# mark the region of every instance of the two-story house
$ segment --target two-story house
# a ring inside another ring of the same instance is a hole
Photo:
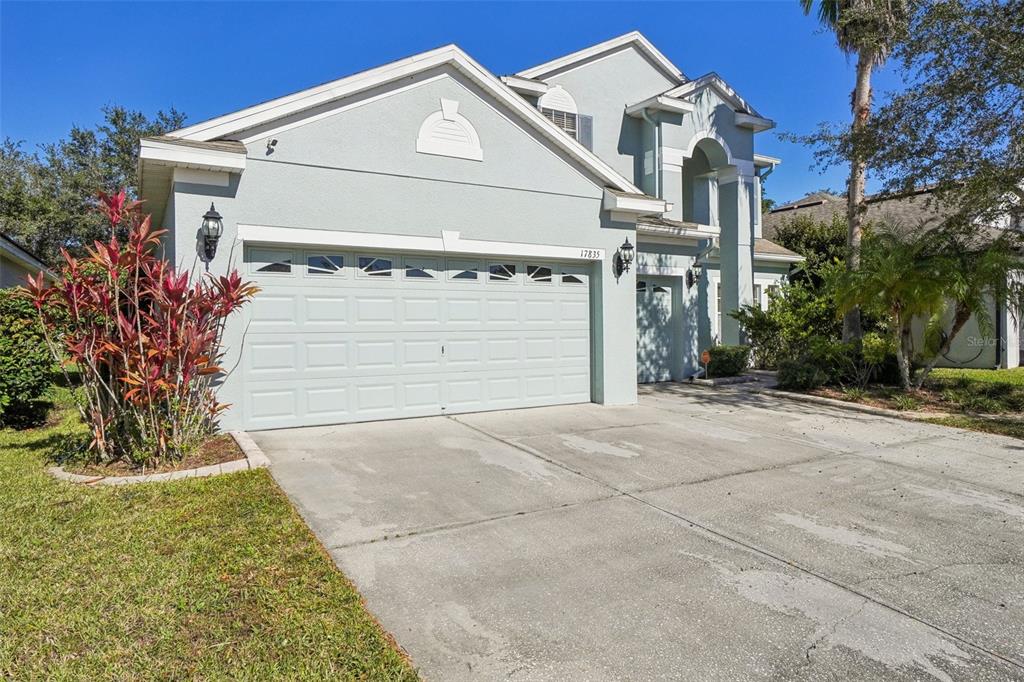
[[[774,126],[714,73],[690,80],[642,35],[633,32],[504,78],[498,78],[453,44],[140,142],[142,192],[157,224],[166,228],[165,253],[181,267],[217,273],[235,266],[262,288],[255,302],[229,324],[222,399],[234,404],[223,425],[259,429],[592,401],[609,404],[635,403],[638,382],[683,379],[698,371],[700,351],[715,342],[738,343],[741,331],[725,312],[760,299],[799,257],[760,237],[760,180],[779,160],[754,154],[754,135]]]

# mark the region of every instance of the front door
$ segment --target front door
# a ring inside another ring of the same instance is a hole
[[[638,275],[636,287],[637,333],[637,362],[639,383],[649,383],[672,380],[672,361],[675,354],[674,337],[672,326],[672,284],[669,278]]]

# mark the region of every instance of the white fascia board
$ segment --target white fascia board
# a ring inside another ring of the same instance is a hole
[[[203,149],[146,139],[141,139],[140,144],[140,161],[166,165],[216,171],[241,173],[246,168],[246,157],[245,153],[208,149]]]
[[[771,120],[766,118],[739,112],[735,112],[735,124],[739,127],[747,128],[756,132],[760,132],[774,128],[776,124]]]
[[[606,254],[604,249],[582,246],[563,246],[482,240],[462,239],[458,231],[442,231],[441,237],[431,237],[407,235],[251,225],[239,224],[237,233],[239,241],[279,244],[296,244],[310,246],[329,246],[342,248],[399,251],[432,252],[459,255],[489,255],[562,260],[567,261],[586,261],[605,260]]]
[[[685,75],[662,53],[644,36],[638,30],[628,33],[564,56],[519,72],[516,74],[525,78],[540,78],[549,73],[588,59],[629,44],[634,43],[644,52],[668,75],[676,81],[685,81]]]
[[[514,75],[500,77],[501,81],[507,86],[513,90],[521,94],[535,96],[543,95],[549,88],[548,84]]]
[[[454,44],[438,49],[259,105],[171,133],[173,137],[202,141],[208,141],[231,134],[331,101],[438,66],[449,64],[519,115],[562,150],[607,183],[626,192],[640,193],[640,189],[552,123],[535,108]]]
[[[663,95],[659,95],[646,100],[626,107],[626,114],[633,117],[641,118],[644,110],[648,109],[681,114],[687,114],[695,111],[695,104],[674,98],[668,97]]]
[[[792,256],[777,254],[759,254],[755,252],[753,255],[753,261],[758,262],[767,262],[792,263],[801,262],[806,259],[802,256]]]
[[[753,159],[754,166],[757,168],[764,168],[777,166],[783,161],[779,158],[758,154],[754,154]]]
[[[603,199],[603,208],[614,212],[640,215],[663,214],[671,210],[671,206],[665,200],[652,197],[640,196],[625,196],[605,189]]]
[[[580,261],[603,261],[607,255],[604,249],[582,246],[567,246],[464,239],[456,231],[442,231],[445,254],[496,255],[529,258],[535,258]]]
[[[244,242],[253,242],[291,244],[408,251],[443,251],[444,244],[441,237],[429,237],[363,232],[324,230],[316,229],[238,224],[238,239]]]

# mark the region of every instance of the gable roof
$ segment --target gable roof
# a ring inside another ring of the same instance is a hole
[[[712,88],[736,111],[758,117],[762,116],[722,78],[716,72],[710,72],[669,90],[664,94],[670,97],[685,98],[707,88]]]
[[[250,107],[191,125],[170,133],[168,137],[191,142],[207,142],[239,137],[244,131],[308,109],[351,96],[365,90],[402,79],[429,69],[449,65],[506,106],[524,122],[538,132],[555,146],[609,186],[625,192],[642,193],[640,189],[589,150],[565,133],[456,45],[451,44]]]
[[[529,79],[541,79],[548,74],[613,50],[632,44],[645,54],[669,77],[682,83],[686,81],[685,75],[662,53],[645,37],[638,31],[633,31],[603,42],[524,70],[517,72],[517,76]]]

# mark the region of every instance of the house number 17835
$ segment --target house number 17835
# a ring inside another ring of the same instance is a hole
[[[600,250],[592,249],[580,249],[580,257],[586,259],[598,259],[602,256]]]

